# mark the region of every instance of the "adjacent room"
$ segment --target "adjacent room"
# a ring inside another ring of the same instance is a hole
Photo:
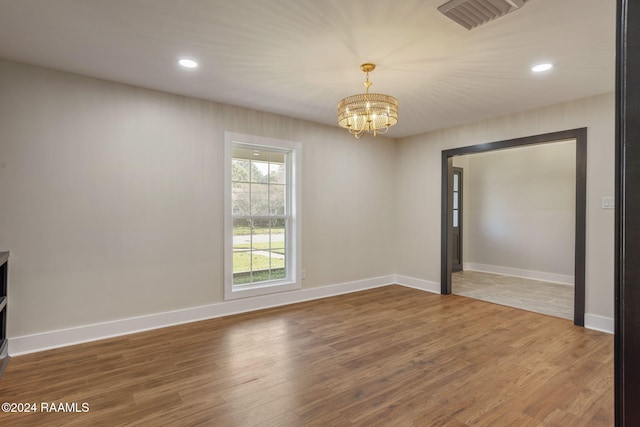
[[[233,425],[237,426],[448,425],[613,425],[613,391],[615,127],[616,2],[597,0],[354,0],[347,2],[299,0],[153,0],[0,0],[0,346],[2,425]],[[585,167],[576,173],[576,140],[453,157],[458,179],[443,164],[443,153],[469,146],[474,152],[492,144],[564,132],[585,134]],[[461,233],[451,295],[446,290],[442,259],[452,259],[455,233]],[[450,217],[441,187],[449,181],[459,195]],[[542,295],[546,309],[521,303],[526,293]],[[506,283],[497,300],[479,288]],[[574,320],[576,294],[582,318]],[[585,177],[582,195],[576,176]],[[576,263],[576,240],[583,252]],[[541,289],[551,281],[559,288]]]
[[[574,319],[574,295],[576,192],[576,140],[569,140],[466,155],[455,157],[454,162],[461,181],[453,185],[460,201],[454,205],[457,216],[452,227],[458,227],[457,237],[461,243],[462,253],[453,280],[453,293],[569,319]]]

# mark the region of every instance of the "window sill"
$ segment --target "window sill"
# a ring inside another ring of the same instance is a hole
[[[271,294],[293,290],[301,289],[301,285],[299,282],[291,281],[279,281],[277,282],[273,282],[261,284],[243,285],[237,285],[232,287],[231,292],[225,292],[224,300],[232,300]]]

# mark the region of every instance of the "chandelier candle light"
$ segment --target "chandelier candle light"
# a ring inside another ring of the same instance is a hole
[[[385,134],[391,126],[397,124],[398,120],[398,103],[397,99],[389,95],[374,93],[369,93],[369,89],[372,84],[369,80],[369,73],[375,69],[375,64],[369,63],[361,64],[361,70],[366,73],[366,81],[363,83],[366,89],[366,93],[349,96],[343,99],[338,103],[338,110],[337,108],[339,126],[345,128],[359,140],[365,133],[369,133],[374,137],[379,134]]]

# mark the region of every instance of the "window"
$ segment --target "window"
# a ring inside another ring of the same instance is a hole
[[[300,261],[299,176],[300,143],[229,133],[225,133],[226,166],[225,170],[226,196],[225,209],[225,300],[266,294],[300,288],[297,266]]]

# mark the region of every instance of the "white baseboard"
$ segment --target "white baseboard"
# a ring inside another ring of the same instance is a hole
[[[589,314],[585,313],[584,320],[585,328],[607,333],[614,334],[615,326],[614,319],[597,315]]]
[[[150,330],[219,317],[328,297],[395,284],[435,293],[440,293],[440,283],[401,275],[390,275],[319,287],[224,302],[202,306],[130,318],[60,330],[50,331],[31,335],[9,338],[9,356],[15,356],[62,347]],[[585,314],[585,328],[610,333],[614,331],[614,319],[596,315]]]
[[[441,287],[440,283],[432,282],[427,280],[414,278],[412,277],[400,275],[395,275],[395,283],[408,287],[439,294],[441,291]]]
[[[573,286],[575,282],[575,280],[573,276],[550,273],[528,270],[499,266],[474,263],[463,263],[463,270],[469,270],[503,275],[517,277],[525,278],[568,285]]]
[[[394,275],[390,275],[325,286],[298,290],[256,297],[247,298],[173,311],[82,326],[61,330],[50,331],[36,334],[9,338],[9,356],[15,356],[118,336],[208,319],[322,298],[379,287],[396,283]]]

